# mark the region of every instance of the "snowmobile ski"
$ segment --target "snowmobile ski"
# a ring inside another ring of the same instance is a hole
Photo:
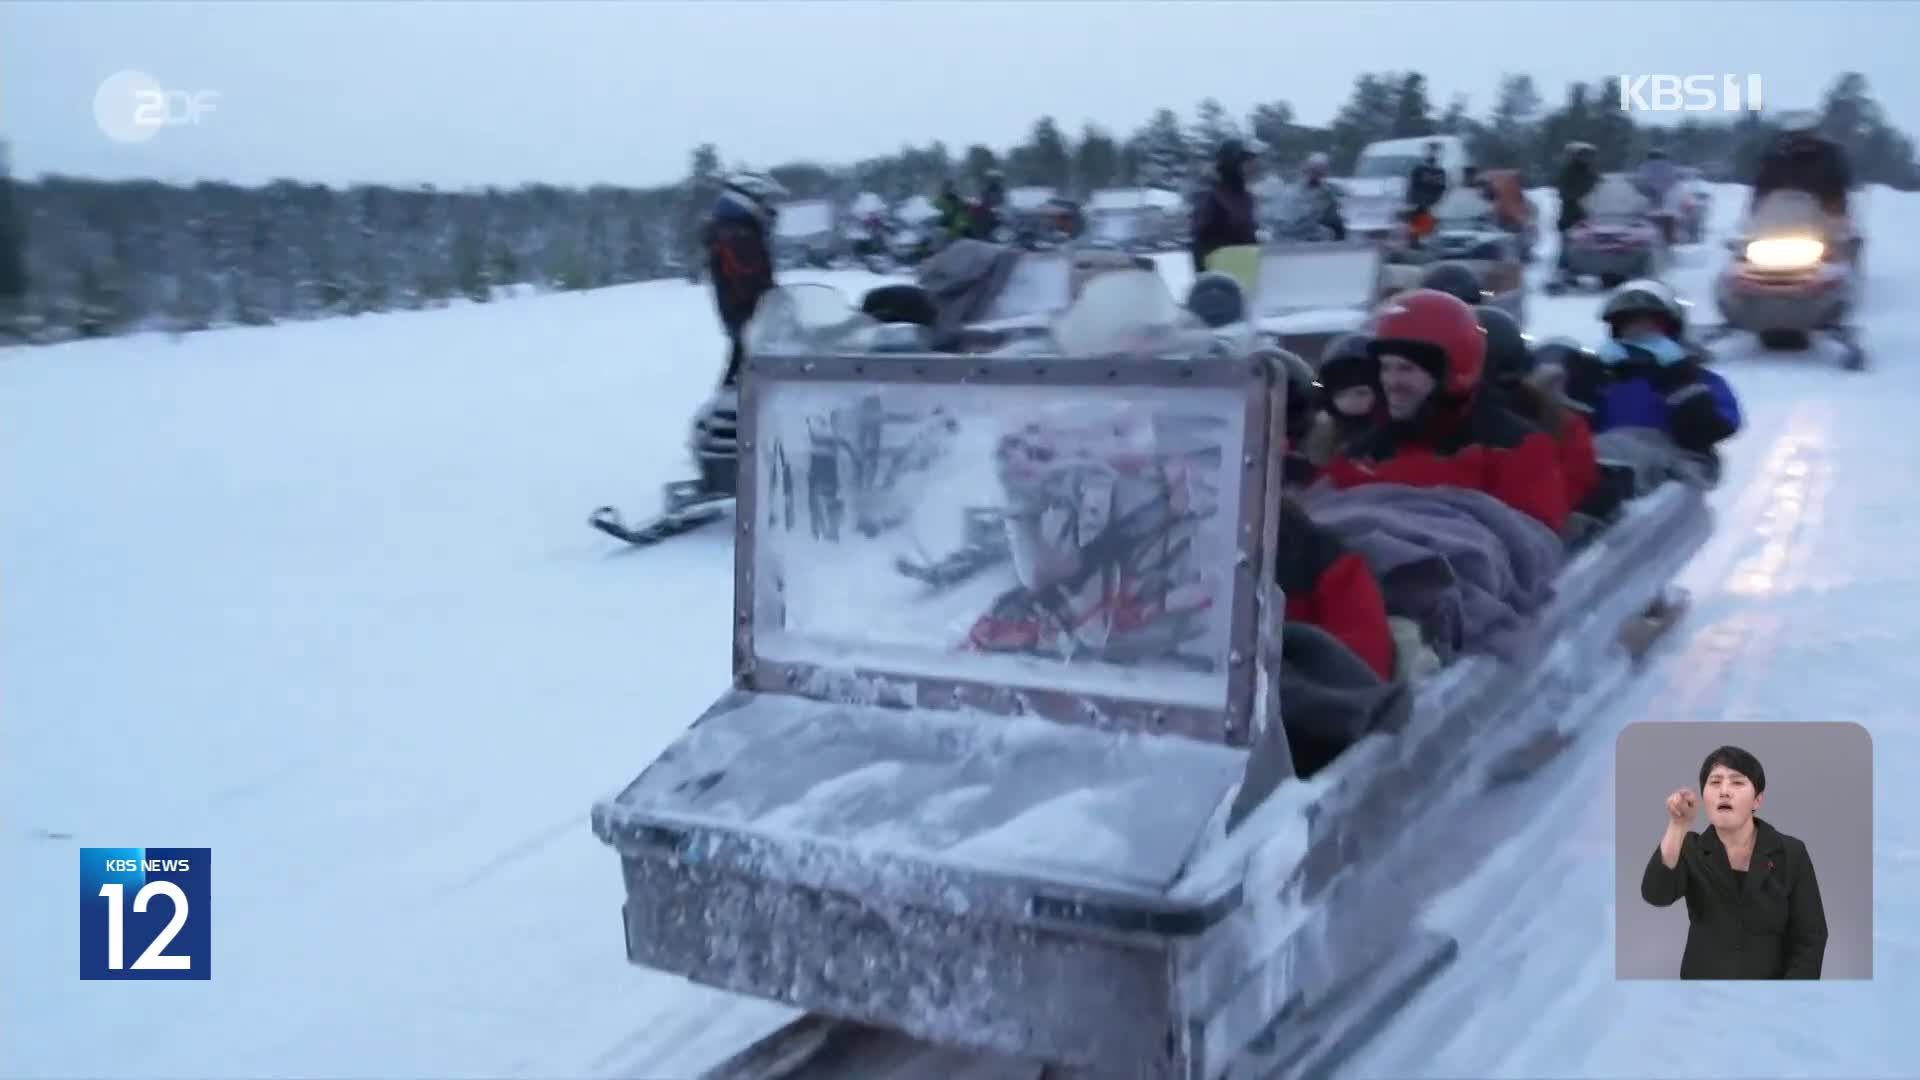
[[[588,522],[593,528],[631,545],[647,546],[693,530],[722,516],[736,502],[733,493],[715,493],[701,489],[697,482],[685,481],[666,485],[665,509],[650,519],[629,526],[615,507],[602,506],[590,514]]]

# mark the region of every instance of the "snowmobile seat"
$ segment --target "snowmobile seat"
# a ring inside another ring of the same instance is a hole
[[[881,323],[907,323],[932,328],[936,323],[937,311],[929,291],[922,286],[908,283],[879,286],[868,291],[862,299],[860,311]]]

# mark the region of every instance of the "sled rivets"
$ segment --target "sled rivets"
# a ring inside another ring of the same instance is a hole
[[[1244,664],[1245,660],[1244,654],[1240,650],[1236,649],[1230,652],[1229,657],[1229,661],[1231,665],[1238,666]]]

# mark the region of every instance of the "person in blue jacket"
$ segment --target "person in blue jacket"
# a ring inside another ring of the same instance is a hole
[[[742,171],[729,175],[702,234],[718,313],[730,344],[724,385],[736,383],[744,360],[743,331],[762,297],[775,287],[771,233],[776,214],[775,201],[787,193],[778,181],[762,173]]]
[[[1639,427],[1665,432],[1680,449],[1713,457],[1717,445],[1738,432],[1742,424],[1741,410],[1732,389],[1721,376],[1705,367],[1706,354],[1686,341],[1685,307],[1666,285],[1646,279],[1626,283],[1607,300],[1600,315],[1610,328],[1610,338],[1593,351],[1573,358],[1567,373],[1567,395],[1587,413],[1589,425],[1595,436],[1614,428]]]

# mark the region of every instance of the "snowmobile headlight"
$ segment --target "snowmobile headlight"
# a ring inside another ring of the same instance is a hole
[[[1805,238],[1771,238],[1748,242],[1745,251],[1746,261],[1761,269],[1802,269],[1819,263],[1825,254],[1824,244],[1817,240]]]

